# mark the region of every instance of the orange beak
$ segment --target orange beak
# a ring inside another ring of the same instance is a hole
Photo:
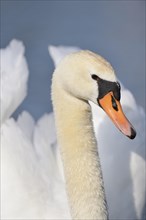
[[[111,119],[116,126],[120,131],[131,139],[134,139],[136,135],[136,132],[134,128],[128,120],[124,114],[121,106],[120,102],[115,99],[113,93],[114,92],[110,92],[107,94],[102,98],[98,100],[98,101],[100,105],[107,114]]]

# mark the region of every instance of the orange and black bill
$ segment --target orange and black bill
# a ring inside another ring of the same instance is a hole
[[[99,104],[111,119],[116,126],[120,131],[131,139],[134,139],[136,135],[136,132],[134,128],[130,122],[128,120],[124,114],[121,106],[120,101],[119,101],[114,97],[113,92],[109,92],[102,98],[98,100]]]

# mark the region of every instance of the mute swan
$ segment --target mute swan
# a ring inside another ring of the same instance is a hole
[[[145,186],[145,168],[146,164],[145,157],[145,114],[143,109],[139,106],[137,104],[133,96],[129,90],[127,90],[121,83],[121,102],[124,109],[128,117],[132,120],[137,131],[137,137],[131,142],[122,135],[114,128],[112,124],[103,111],[94,104],[90,102],[92,108],[94,128],[99,145],[99,149],[104,179],[106,196],[108,202],[109,218],[113,220],[114,219],[143,219],[146,214],[145,205],[145,195],[146,191]],[[76,52],[82,50],[76,47],[54,46],[49,46],[49,52],[53,60],[55,65],[57,66],[64,56],[72,52]],[[141,169],[141,172],[137,171]],[[110,138],[113,136],[115,138]]]
[[[93,129],[91,112],[91,108],[89,104],[89,100],[98,105],[108,114],[120,131],[132,139],[137,135],[133,127],[124,115],[121,108],[120,101],[120,85],[117,81],[113,69],[109,63],[100,56],[88,51],[80,51],[67,56],[65,59],[60,62],[53,75],[52,90],[52,97],[56,121],[57,132],[61,150],[62,159],[64,167],[64,173],[66,181],[66,185],[71,214],[73,219],[107,219],[108,217],[102,175],[97,148],[96,140]]]
[[[66,198],[66,194],[64,186],[64,182],[56,165],[60,164],[60,159],[58,159],[58,148],[56,144],[56,136],[54,124],[53,114],[48,115],[46,114],[35,123],[33,118],[27,112],[23,112],[17,120],[4,118],[1,130],[2,146],[1,154],[2,161],[1,174],[2,204],[1,209],[2,219],[70,219],[70,215]],[[109,209],[109,213],[110,219],[137,219],[141,219],[141,212],[144,202],[144,177],[143,173],[138,171],[144,167],[140,157],[135,156],[143,149],[144,143],[144,115],[141,109],[140,113],[133,98],[129,91],[123,89],[121,100],[127,115],[133,121],[137,131],[138,131],[137,138],[132,142],[125,138],[113,128],[107,118],[106,123],[102,122],[105,116],[102,110],[96,106],[93,112],[95,131],[98,138],[101,161],[104,176],[105,188]],[[131,156],[131,169],[134,187],[134,201],[136,209],[136,214],[131,211],[131,201],[125,200],[125,189],[129,197],[129,193],[130,185],[124,186],[117,184],[113,178],[118,177],[120,184],[127,183],[127,164],[122,172],[111,172],[117,168],[113,162],[116,157],[118,150],[122,159],[117,158],[118,169],[124,165],[119,163],[123,159],[125,164],[125,152],[127,149],[127,144],[130,149],[134,148],[135,154]],[[14,51],[18,49],[20,42],[15,42],[15,47],[7,49],[8,53],[7,56],[12,53],[13,55],[9,60],[5,57],[7,65],[13,74],[14,79],[17,72],[21,75],[20,68],[27,69],[27,65],[22,66],[21,62],[17,67],[16,72],[13,64],[11,67],[12,60],[18,64]],[[26,79],[23,86],[19,87],[18,93],[21,97],[20,102],[24,97],[23,88],[26,87]],[[119,195],[119,191],[115,191],[115,195],[113,198],[114,190],[121,190],[120,203],[120,209],[116,196]],[[106,139],[111,140],[110,135],[114,135],[109,148],[106,145]],[[102,119],[97,127],[97,111]],[[19,57],[26,63],[23,53],[20,52]],[[119,146],[114,146],[113,141],[119,139]],[[10,78],[10,72],[5,71],[6,78]],[[23,77],[18,77],[16,82],[20,82]],[[15,102],[15,97],[11,95],[12,103]],[[24,47],[20,46],[21,50],[24,51]],[[5,95],[3,92],[3,97],[6,102]],[[101,132],[103,127],[105,133]],[[11,90],[15,90],[15,85]],[[12,108],[9,105],[7,109]],[[115,177],[112,173],[116,173]],[[123,202],[126,204],[124,208]],[[92,108],[95,107],[92,103]],[[112,176],[109,178],[109,173]],[[125,145],[124,149],[122,145]],[[7,94],[7,96],[12,94]],[[18,102],[16,107],[18,107]]]

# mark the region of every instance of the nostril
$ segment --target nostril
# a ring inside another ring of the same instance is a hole
[[[118,107],[116,102],[113,96],[111,96],[112,100],[111,99],[112,103],[112,107],[117,111],[118,111]]]

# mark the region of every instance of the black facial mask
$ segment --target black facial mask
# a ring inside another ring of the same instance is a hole
[[[103,98],[106,94],[112,91],[115,99],[118,101],[120,101],[121,96],[120,94],[120,90],[121,88],[119,83],[117,82],[113,82],[101,79],[101,78],[96,75],[92,75],[92,78],[97,81],[99,90],[99,94],[98,99],[99,99]]]

